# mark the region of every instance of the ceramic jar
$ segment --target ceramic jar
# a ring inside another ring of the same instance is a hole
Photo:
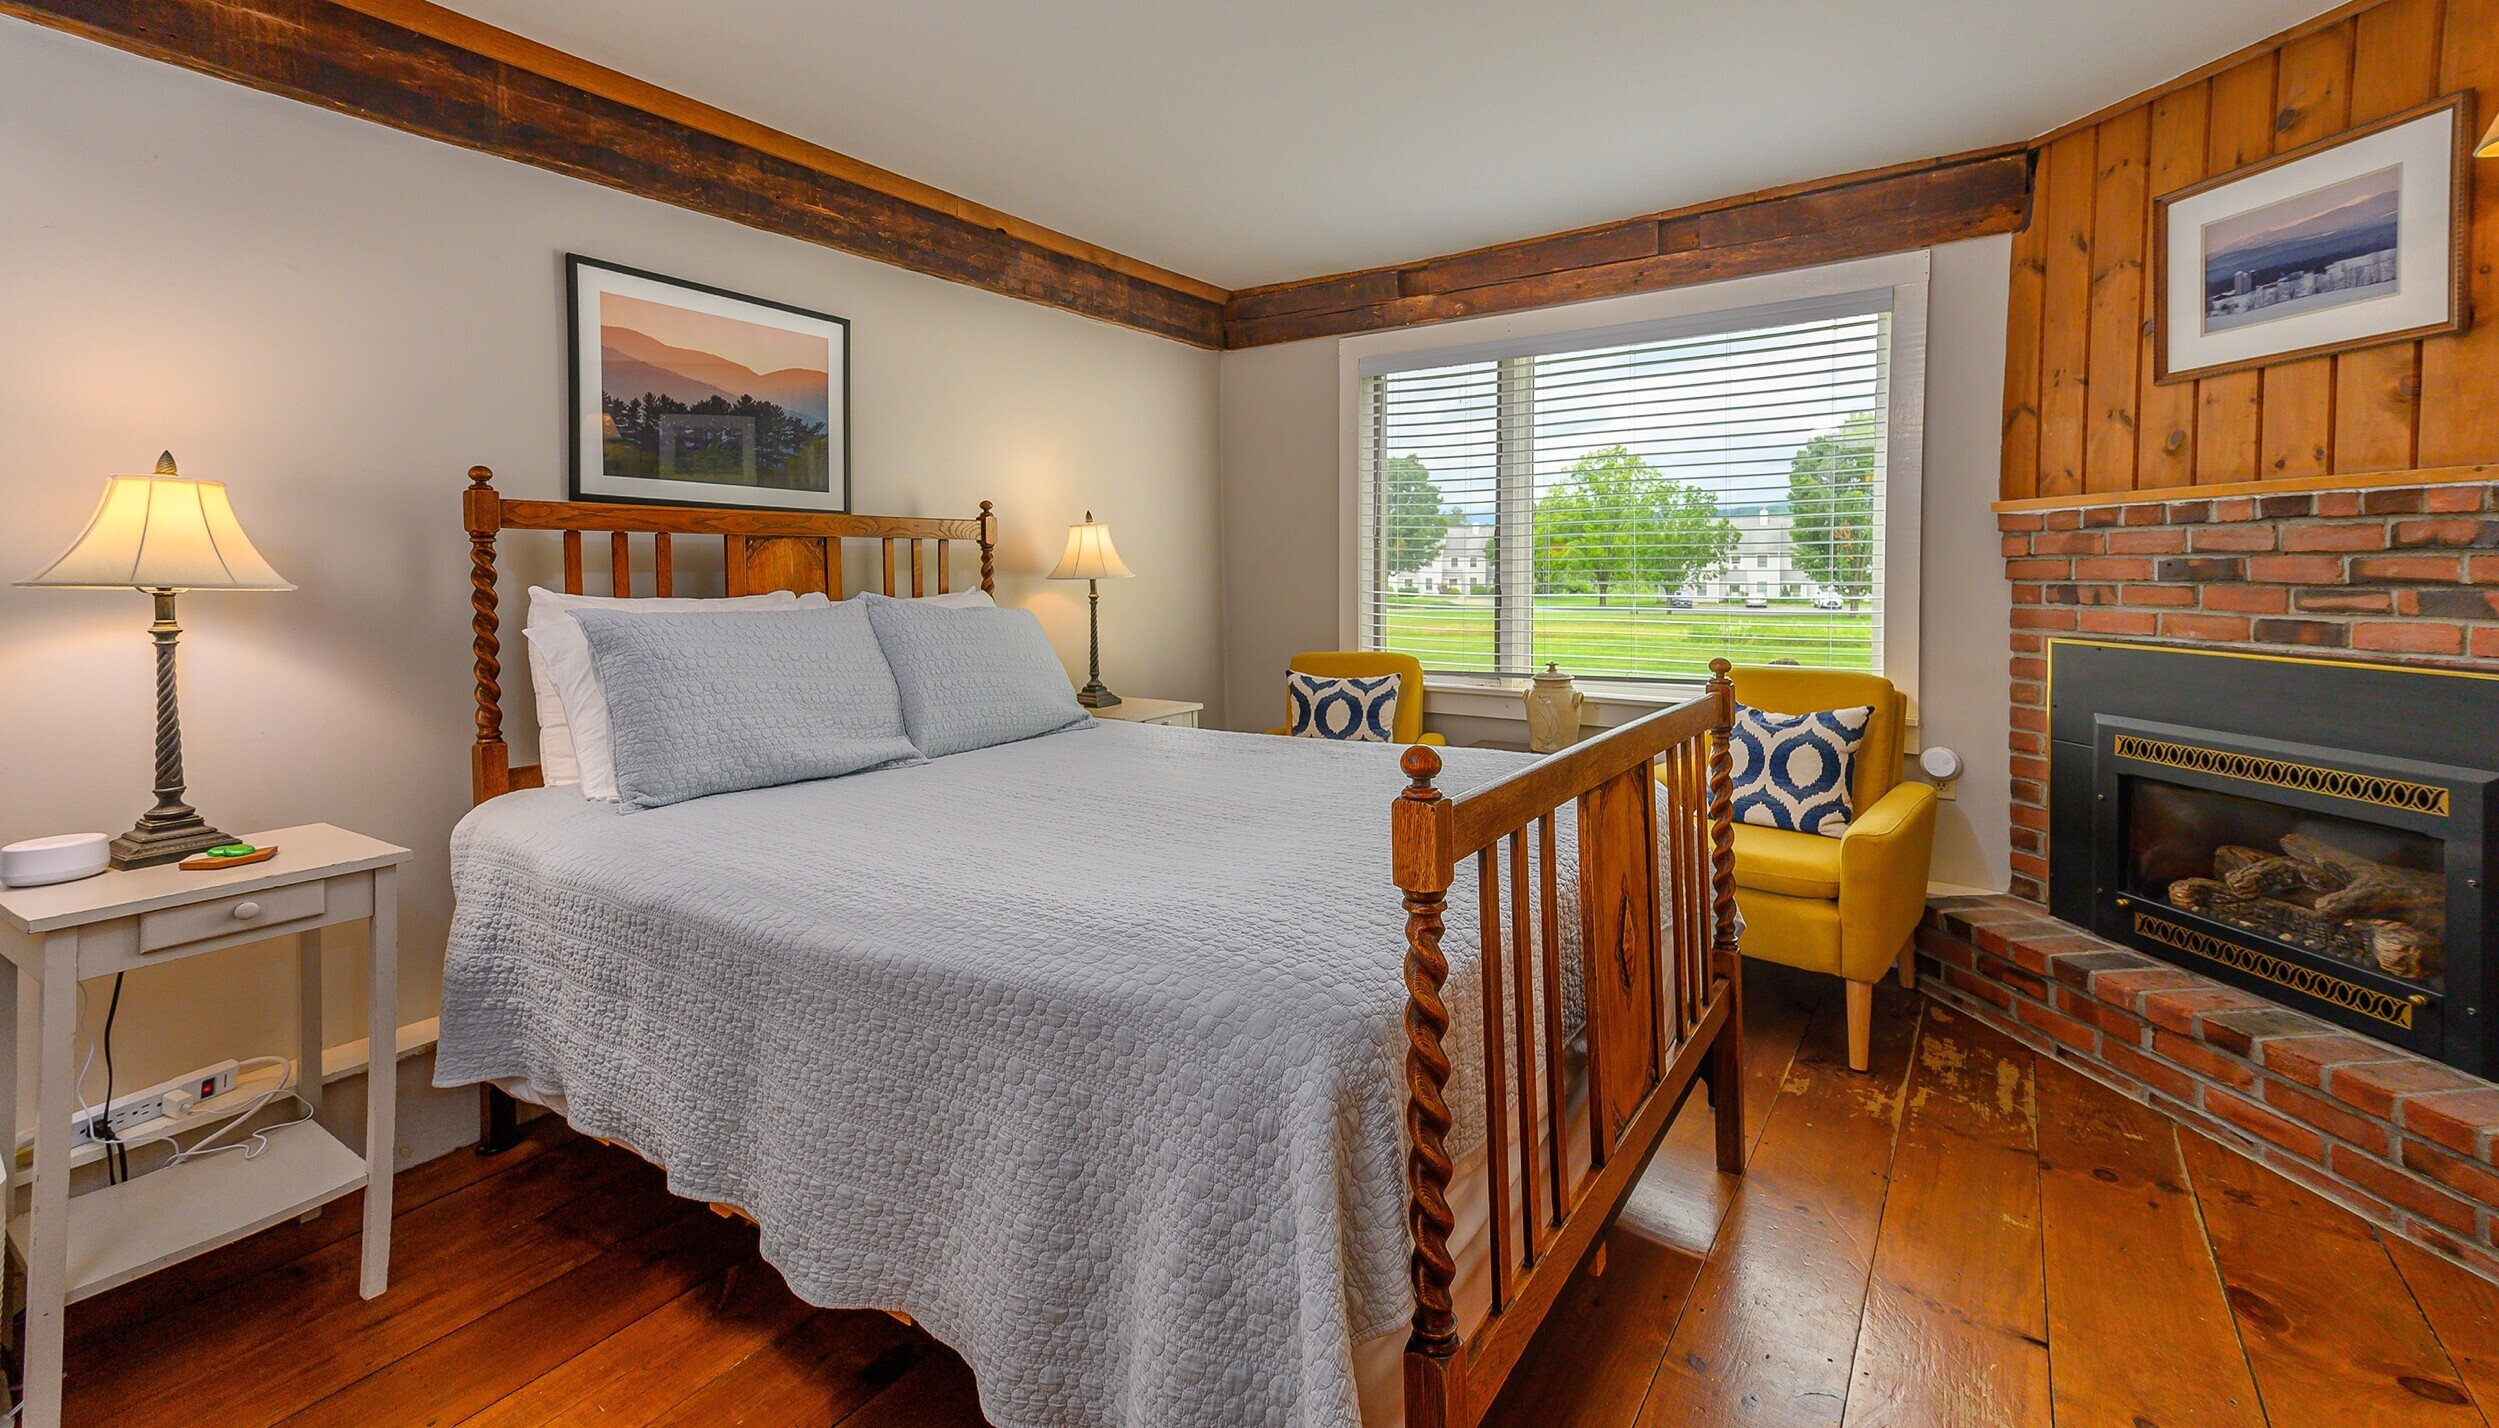
[[[1584,697],[1567,674],[1560,672],[1556,664],[1549,663],[1546,670],[1533,676],[1529,688],[1523,695],[1529,732],[1529,748],[1536,753],[1553,753],[1575,743],[1579,735]]]

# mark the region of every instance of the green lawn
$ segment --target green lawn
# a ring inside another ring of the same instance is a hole
[[[1870,611],[1818,611],[1799,603],[1758,610],[1708,603],[1675,610],[1657,598],[1611,598],[1601,607],[1593,596],[1539,596],[1535,603],[1534,644],[1538,666],[1549,660],[1582,678],[1608,674],[1667,679],[1705,679],[1709,659],[1723,655],[1736,662],[1757,664],[1785,658],[1810,665],[1870,670],[1873,656],[1873,617]],[[1491,596],[1449,597],[1399,594],[1389,597],[1387,647],[1416,655],[1429,670],[1492,672],[1494,607]]]

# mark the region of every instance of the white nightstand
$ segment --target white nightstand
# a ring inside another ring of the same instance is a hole
[[[65,1305],[306,1212],[364,1187],[361,1294],[372,1299],[387,1287],[395,1119],[396,879],[409,850],[323,824],[251,834],[241,841],[280,849],[267,863],[193,873],[167,864],[44,887],[0,890],[0,950],[38,990],[37,1123],[29,1214],[11,1218],[8,1237],[27,1265],[24,1426],[54,1428],[59,1423]],[[371,965],[366,1146],[361,1158],[315,1121],[281,1131],[258,1156],[209,1155],[71,1198],[68,1192],[79,982],[293,933],[299,956],[301,1087],[309,1103],[319,1108],[322,1052],[320,928],[369,919]],[[0,1106],[16,1106],[18,976],[0,969]],[[16,1181],[12,1155],[0,1159],[0,1206]]]
[[[1125,696],[1120,704],[1089,710],[1094,717],[1125,722],[1162,725],[1174,727],[1197,728],[1204,705],[1200,702],[1163,700]]]

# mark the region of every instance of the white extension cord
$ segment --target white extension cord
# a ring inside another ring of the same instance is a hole
[[[297,1092],[300,1074],[285,1057],[265,1056],[248,1059],[238,1064],[238,1074],[261,1065],[281,1068],[281,1082],[236,1111],[225,1113],[226,1123],[186,1148],[179,1148],[163,1168],[169,1169],[195,1157],[239,1150],[246,1160],[256,1159],[268,1147],[270,1134],[313,1120],[313,1106]],[[251,1118],[279,1097],[290,1097],[303,1107],[303,1114],[292,1120],[261,1128],[241,1140],[226,1144],[218,1143],[245,1125]],[[168,1119],[181,1120],[189,1114],[189,1105],[182,1106],[183,1115],[175,1115],[174,1095],[166,1097]]]

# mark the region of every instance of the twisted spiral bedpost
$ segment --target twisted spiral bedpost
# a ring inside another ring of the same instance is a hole
[[[1710,830],[1713,898],[1712,980],[1722,982],[1729,1012],[1712,1049],[1707,1072],[1715,1123],[1717,1163],[1723,1172],[1740,1173],[1743,1165],[1741,1036],[1742,980],[1735,896],[1735,860],[1732,825],[1732,731],[1736,707],[1730,662],[1720,657],[1711,661],[1707,694],[1715,701],[1708,773],[1708,821]]]
[[[1445,897],[1453,872],[1454,818],[1450,805],[1432,783],[1442,767],[1440,756],[1419,744],[1405,751],[1400,766],[1411,781],[1392,809],[1393,865],[1407,915],[1404,975],[1409,1000],[1403,1018],[1406,1037],[1409,1227],[1413,1242],[1410,1270],[1416,1303],[1407,1352],[1407,1389],[1410,1411],[1422,1399],[1445,1401],[1456,1389],[1455,1357],[1460,1346],[1452,1297],[1455,1264],[1448,1242],[1456,1221],[1447,1196],[1454,1168],[1445,1141],[1453,1121],[1444,1096],[1452,1067],[1443,1041],[1451,1020],[1442,993],[1450,969],[1442,950]]]
[[[467,473],[471,484],[464,492],[464,518],[470,541],[470,572],[476,712],[476,734],[472,753],[473,801],[481,802],[509,790],[509,751],[502,734],[498,597],[496,587],[496,536],[501,526],[501,497],[492,489],[493,472],[485,466],[475,466]]]
[[[1443,1094],[1452,1070],[1443,1042],[1451,1020],[1440,994],[1449,969],[1439,946],[1443,935],[1443,894],[1410,894],[1403,900],[1408,916],[1409,949],[1405,977],[1410,999],[1404,1018],[1410,1098],[1407,1122],[1412,1145],[1409,1160],[1414,1238],[1413,1269],[1417,1299],[1414,1346],[1437,1354],[1455,1346],[1455,1332],[1450,1290],[1455,1266],[1446,1242],[1454,1227],[1454,1215],[1445,1195],[1454,1170],[1445,1142],[1453,1121]]]
[[[463,492],[464,522],[470,538],[470,573],[477,731],[472,751],[473,801],[478,803],[510,791],[510,751],[502,736],[499,621],[496,582],[496,537],[502,525],[502,500],[491,484],[494,473],[482,464],[468,470],[469,485]],[[480,1133],[476,1148],[479,1155],[494,1155],[517,1141],[517,1103],[489,1082],[479,1086]]]
[[[980,501],[979,526],[980,574],[981,590],[994,594],[995,519],[990,501]]]

